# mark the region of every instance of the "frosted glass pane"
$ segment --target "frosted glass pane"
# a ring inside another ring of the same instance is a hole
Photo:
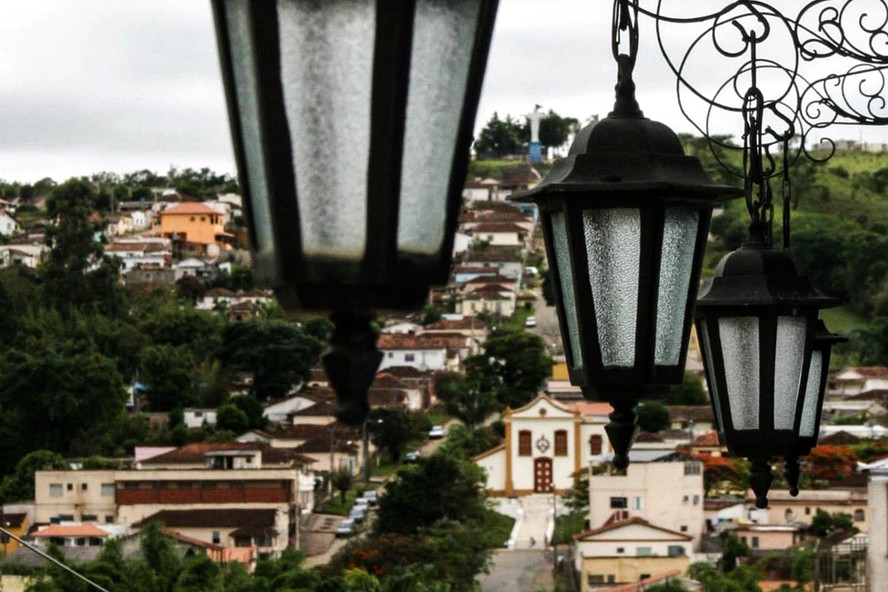
[[[225,18],[229,33],[234,84],[237,98],[240,117],[238,123],[245,148],[244,155],[246,170],[249,179],[250,207],[255,228],[255,238],[259,253],[273,253],[274,246],[269,197],[258,112],[256,75],[252,52],[252,39],[247,2],[243,0],[228,0],[225,5]]]
[[[722,420],[722,414],[718,390],[718,385],[713,373],[712,352],[708,329],[708,322],[704,319],[698,323],[700,331],[698,336],[700,345],[702,350],[701,353],[705,364],[707,384],[713,406],[717,428],[722,432],[724,429],[724,424]]]
[[[632,367],[635,363],[635,353],[640,255],[640,213],[638,209],[622,208],[589,210],[583,212],[584,233],[589,265],[589,276],[593,297],[604,366]]]
[[[278,0],[281,47],[281,74],[293,149],[303,248],[307,255],[359,260],[364,254],[366,239],[366,196],[370,135],[371,86],[375,32],[375,3],[371,0]]]
[[[481,0],[418,0],[416,8],[404,145],[398,232],[398,248],[403,251],[433,255],[439,251],[443,240],[450,176]]]
[[[556,263],[559,276],[563,302],[569,338],[569,352],[571,364],[576,367],[582,365],[583,356],[581,346],[573,280],[571,273],[572,261],[566,230],[566,219],[564,213],[559,211],[551,214],[551,222]]]
[[[687,300],[700,212],[696,210],[681,208],[668,208],[665,213],[665,221],[660,272],[655,345],[655,364],[672,366],[679,365]]]
[[[759,329],[757,317],[719,318],[719,329],[724,360],[725,375],[733,427],[739,430],[759,429],[760,367]]]
[[[805,317],[780,316],[777,323],[775,373],[774,380],[774,428],[780,430],[792,430],[798,401],[803,363],[807,321]]]
[[[802,437],[813,437],[815,434],[815,426],[820,385],[823,368],[823,359],[821,351],[815,350],[812,353],[804,399],[799,432]]]

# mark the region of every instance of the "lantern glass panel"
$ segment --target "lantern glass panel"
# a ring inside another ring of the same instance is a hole
[[[805,396],[802,406],[802,411],[800,424],[799,435],[803,437],[813,437],[815,434],[817,410],[823,371],[823,355],[822,351],[815,349],[812,353],[805,391]]]
[[[432,256],[439,251],[444,237],[448,194],[454,157],[481,2],[477,0],[419,0],[416,5],[401,181],[398,245],[399,250]]]
[[[780,316],[777,321],[775,371],[774,378],[774,427],[778,430],[792,430],[794,426],[795,415],[800,391],[805,349],[807,322],[806,317]]]
[[[641,237],[641,214],[638,208],[614,208],[610,209],[588,209],[583,212],[584,233],[589,267],[588,271],[593,297],[603,366],[608,367],[630,367],[635,365],[635,356]]]
[[[360,260],[365,252],[366,237],[368,160],[370,151],[370,113],[376,19],[376,3],[366,0],[342,0],[338,2],[278,0],[281,53],[281,79],[291,139],[303,248],[306,255]]]
[[[265,171],[265,162],[261,136],[256,92],[257,82],[256,71],[252,49],[253,43],[248,13],[249,3],[238,1],[229,1],[226,6],[225,17],[230,39],[233,76],[240,116],[238,122],[245,146],[244,155],[248,178],[251,200],[250,205],[254,226],[254,237],[259,253],[272,253],[274,248],[269,195]]]
[[[759,321],[757,317],[727,317],[718,319],[727,390],[733,427],[738,430],[759,429],[760,359],[759,330]]]
[[[655,365],[675,366],[680,362],[683,332],[687,301],[699,220],[699,211],[686,208],[667,208],[665,214],[665,222],[659,278],[659,286],[655,346]]]
[[[556,264],[560,281],[561,295],[568,330],[569,344],[569,361],[573,367],[582,366],[582,351],[574,288],[574,283],[571,271],[572,267],[571,251],[567,237],[566,217],[563,211],[559,211],[551,213],[551,220],[552,234],[555,252]]]
[[[721,404],[718,389],[718,385],[714,373],[714,359],[709,334],[707,321],[704,319],[699,320],[699,335],[703,358],[705,362],[706,377],[713,406],[717,428],[722,432],[724,431],[724,424],[722,418]]]

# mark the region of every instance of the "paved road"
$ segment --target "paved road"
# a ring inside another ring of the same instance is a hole
[[[541,590],[552,590],[554,586],[552,574],[551,555],[542,550],[529,550],[525,549],[512,551],[507,550],[495,551],[490,572],[480,578],[480,587],[483,592],[537,592]]]

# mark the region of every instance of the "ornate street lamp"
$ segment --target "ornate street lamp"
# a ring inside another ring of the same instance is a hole
[[[606,429],[615,451],[614,465],[628,466],[628,453],[637,431],[634,409],[639,400],[662,394],[667,387],[682,383],[693,305],[714,203],[741,194],[739,189],[712,183],[695,157],[685,156],[677,135],[663,124],[644,118],[635,99],[632,77],[638,38],[637,7],[615,0],[613,54],[619,66],[614,110],[605,118],[580,130],[569,152],[534,189],[511,195],[514,201],[535,203],[539,207],[571,383],[581,387],[585,397],[607,401],[615,408]],[[630,53],[619,53],[619,31],[629,31]]]
[[[323,363],[340,399],[337,416],[348,423],[361,423],[368,410],[366,393],[381,359],[370,323],[373,309],[415,310],[424,303],[429,285],[446,283],[475,116],[496,9],[497,0],[281,0],[277,1],[213,0],[216,28],[239,176],[249,222],[256,280],[274,288],[284,308],[330,311],[336,327]]]
[[[713,278],[703,283],[697,301],[696,320],[707,378],[720,439],[731,455],[751,458],[750,480],[758,507],[767,507],[767,493],[773,479],[769,459],[782,455],[788,460],[787,473],[792,489],[797,492],[799,455],[808,453],[815,442],[830,349],[834,339],[822,335],[819,342],[815,340],[819,310],[839,304],[837,300],[824,296],[812,288],[807,279],[798,275],[788,251],[769,248],[760,242],[750,242],[722,259]]]

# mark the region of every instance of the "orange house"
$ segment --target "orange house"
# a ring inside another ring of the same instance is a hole
[[[200,202],[185,202],[160,212],[160,226],[155,232],[165,237],[177,238],[186,243],[204,245],[214,244],[220,242],[227,236],[224,231],[223,214]]]

